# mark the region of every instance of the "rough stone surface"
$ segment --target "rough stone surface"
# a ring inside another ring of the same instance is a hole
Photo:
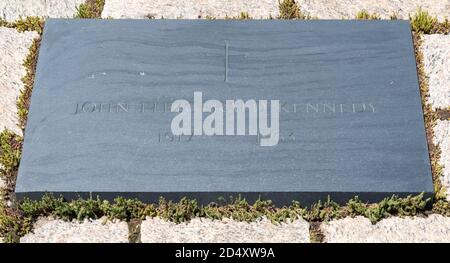
[[[442,185],[446,187],[447,191],[447,200],[450,200],[450,190],[449,192],[450,186],[450,119],[445,121],[438,121],[434,129],[434,144],[439,146],[441,150],[440,164],[444,166],[443,170],[443,174],[441,178]]]
[[[445,17],[450,17],[450,0],[369,0],[336,0],[332,1],[314,0],[301,0],[299,3],[302,11],[316,17],[323,19],[339,19],[344,18],[348,19],[354,18],[359,11],[365,10],[371,13],[375,13],[379,14],[381,18],[389,19],[391,15],[396,14],[399,19],[408,19],[410,14],[414,14],[420,7],[424,10],[428,11],[431,15],[436,16],[442,21]]]
[[[320,225],[325,236],[325,242],[335,243],[356,242],[396,243],[403,242],[411,243],[422,242],[450,242],[450,218],[439,215],[431,215],[426,218],[413,217],[403,218],[395,217],[383,220],[374,225],[365,217],[347,218],[330,222]]]
[[[147,17],[162,18],[196,18],[200,17],[204,18],[208,16],[219,18],[238,16],[240,12],[248,12],[252,18],[260,18],[275,17],[279,14],[278,7],[278,0],[234,0],[230,1],[222,0],[189,0],[185,1],[167,0],[156,0],[152,1],[140,0],[106,0],[105,7],[102,16],[104,18],[110,17],[115,18],[143,18]],[[396,14],[398,18],[408,19],[409,15],[415,13],[420,7],[442,20],[446,17],[450,17],[450,0],[354,0],[337,0],[333,1],[313,0],[303,0],[299,2],[302,11],[313,16],[323,19],[331,19],[354,18],[359,11],[364,10],[377,13],[383,18],[390,18],[391,15]]]
[[[14,21],[22,17],[32,16],[53,17],[58,17],[71,18],[76,13],[76,9],[80,4],[85,2],[85,0],[2,0],[0,3],[0,17],[8,21]]]
[[[309,242],[309,224],[303,220],[296,220],[288,223],[284,223],[277,225],[273,224],[267,219],[263,219],[259,221],[250,223],[236,221],[229,219],[218,220],[202,219],[197,218],[185,223],[177,224],[157,218],[148,218],[142,222],[141,229],[141,239],[143,243],[158,242],[229,242],[234,243],[257,242],[297,242],[304,243]]]
[[[76,222],[66,222],[61,220],[50,218],[40,218],[34,225],[34,230],[20,239],[21,243],[124,243],[128,242],[128,226],[126,222],[112,222],[104,218],[90,221],[86,220],[82,223]]]
[[[423,35],[424,40],[422,47],[422,51],[424,58],[424,66],[425,72],[429,79],[429,93],[430,95],[429,100],[434,109],[441,108],[450,108],[450,35],[432,34],[434,35]]]
[[[21,79],[26,73],[26,71],[22,64],[28,54],[34,38],[38,37],[37,32],[26,32],[20,33],[13,29],[0,27],[0,111],[0,130],[6,128],[20,135],[21,135],[22,131],[17,125],[18,122],[16,102],[21,90],[23,86]]]
[[[246,12],[253,18],[262,18],[277,17],[279,12],[278,9],[278,0],[187,0],[183,1],[169,0],[155,0],[151,1],[145,0],[107,0],[102,14],[102,18],[106,18],[110,17],[115,18],[165,18],[174,19],[176,18],[191,19],[212,17],[217,18],[234,17],[239,16],[241,12]]]

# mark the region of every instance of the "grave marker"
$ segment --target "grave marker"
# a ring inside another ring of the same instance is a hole
[[[46,191],[64,195],[67,199],[99,195],[109,199],[119,196],[136,197],[149,202],[157,201],[159,196],[175,199],[186,196],[208,203],[218,198],[241,195],[251,200],[261,197],[279,204],[289,204],[293,199],[308,204],[329,197],[341,203],[356,195],[365,201],[377,201],[394,193],[402,196],[424,192],[429,196],[434,194],[410,27],[407,21],[292,21],[122,20],[77,20],[49,19],[45,25],[16,189],[18,197],[40,198]],[[202,105],[195,104],[194,93],[202,95]]]

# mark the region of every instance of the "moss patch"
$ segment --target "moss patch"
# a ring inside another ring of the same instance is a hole
[[[222,205],[212,204],[205,206],[198,205],[197,201],[184,198],[177,202],[168,201],[163,198],[161,198],[158,204],[147,204],[135,199],[116,198],[113,202],[99,199],[80,199],[67,202],[61,197],[57,198],[49,194],[44,196],[41,200],[35,201],[27,199],[22,202],[19,206],[25,217],[32,219],[42,216],[52,216],[66,220],[93,218],[97,219],[105,216],[111,219],[118,219],[127,221],[135,219],[145,219],[145,217],[159,217],[175,223],[179,223],[188,221],[196,217],[203,217],[214,219],[231,218],[235,220],[249,222],[253,221],[265,215],[274,222],[283,222],[290,218],[298,218],[304,216],[306,210],[295,203],[292,206],[280,208],[275,207],[270,201],[257,201],[253,204],[249,204],[245,199],[237,198],[232,202]]]
[[[75,18],[89,19],[92,18],[101,18],[101,14],[103,10],[105,2],[105,0],[87,0],[87,1],[76,8],[77,12],[74,17]]]
[[[22,137],[16,135],[8,130],[4,130],[4,131],[0,133],[0,163],[1,167],[3,167],[0,171],[0,176],[2,177],[15,171],[18,167],[20,161],[21,155],[22,141],[23,143]]]
[[[10,193],[14,192],[14,184],[16,177],[21,155],[22,141],[23,143],[22,137],[18,136],[7,130],[0,133],[0,176],[2,180],[6,181],[6,189],[2,189],[0,207],[0,237],[4,237],[6,242],[14,242],[18,241],[19,237],[25,234],[31,227],[30,221],[24,221],[24,218],[19,210],[13,206],[10,207],[6,205],[6,201],[11,199]]]
[[[39,39],[35,39],[31,47],[30,46],[30,51],[23,63],[23,65],[26,69],[26,75],[22,79],[23,85],[24,83],[24,88],[21,92],[17,102],[19,122],[19,126],[23,131],[26,125],[30,102],[34,81],[39,49],[40,45],[40,37]]]
[[[395,195],[389,198],[385,198],[381,202],[372,204],[363,203],[358,197],[356,197],[348,201],[346,205],[341,207],[336,203],[330,200],[322,204],[320,202],[312,206],[306,215],[305,219],[311,222],[326,222],[331,220],[340,219],[347,217],[363,216],[369,219],[374,224],[382,219],[394,216],[412,216],[425,213],[428,204],[430,203],[431,199],[424,199],[423,194],[415,196],[409,196],[405,198],[400,198]]]
[[[14,185],[21,156],[21,150],[23,141],[22,137],[18,136],[7,130],[0,133],[0,178],[6,182],[6,189],[3,189],[4,192],[1,193],[3,198],[7,198],[9,192],[14,191]]]
[[[28,233],[31,229],[32,224],[31,221],[27,221],[27,219],[22,215],[20,210],[14,208],[8,207],[2,202],[0,202],[0,237],[4,238],[3,242],[10,243],[19,242],[20,237]]]
[[[423,195],[412,196],[401,198],[394,196],[385,199],[378,203],[372,204],[363,203],[356,197],[350,200],[346,206],[340,206],[336,203],[329,200],[323,203],[319,202],[308,208],[302,208],[298,202],[293,202],[291,206],[277,207],[270,201],[258,200],[252,204],[248,203],[244,198],[239,197],[222,204],[211,203],[205,206],[199,205],[196,200],[183,198],[178,202],[167,201],[162,197],[158,204],[147,204],[135,199],[125,199],[120,197],[111,202],[97,198],[80,199],[67,202],[61,197],[55,197],[49,193],[37,201],[26,199],[18,206],[26,217],[33,218],[40,216],[52,216],[66,220],[76,219],[81,221],[87,218],[97,219],[106,216],[111,219],[129,220],[136,219],[143,219],[147,217],[159,217],[175,223],[185,222],[197,217],[203,217],[220,220],[224,218],[230,218],[238,221],[251,222],[265,216],[275,223],[285,222],[289,219],[303,218],[308,221],[313,222],[329,221],[349,216],[366,216],[374,223],[380,220],[394,215],[401,216],[409,216],[423,213],[431,199],[424,200]]]
[[[8,22],[0,18],[0,26],[11,28],[14,28],[20,32],[29,31],[35,31],[39,33],[40,34],[42,34],[43,30],[44,22],[44,18],[40,17],[32,16],[34,17],[29,17],[21,18],[18,20],[14,22]]]
[[[41,200],[35,201],[27,199],[20,203],[18,209],[13,209],[1,211],[0,233],[12,241],[29,232],[31,223],[35,221],[39,216],[51,216],[65,220],[71,220],[75,219],[81,221],[87,218],[97,219],[105,216],[111,219],[117,219],[130,222],[139,222],[147,217],[159,217],[172,222],[178,223],[185,222],[197,217],[202,217],[217,220],[224,218],[230,218],[238,221],[251,222],[265,216],[274,223],[286,222],[300,218],[307,220],[314,226],[315,236],[320,237],[320,222],[343,218],[349,216],[366,216],[374,223],[391,216],[411,216],[425,213],[427,205],[430,200],[424,200],[422,195],[399,198],[395,196],[385,199],[379,203],[373,204],[366,204],[355,198],[349,201],[346,206],[340,206],[331,201],[316,204],[308,208],[301,207],[298,202],[293,202],[291,206],[276,207],[269,201],[259,200],[252,204],[241,198],[236,198],[234,201],[222,204],[212,204],[205,206],[201,206],[194,200],[184,198],[177,202],[168,201],[161,198],[158,204],[146,204],[138,200],[117,198],[112,202],[104,200],[91,198],[86,200],[80,199],[67,202],[62,198],[47,194]]]
[[[35,31],[39,34],[41,35],[43,31],[44,23],[44,19],[40,17],[25,17],[27,18],[22,18],[14,22],[13,27],[17,29],[19,32],[30,31]]]

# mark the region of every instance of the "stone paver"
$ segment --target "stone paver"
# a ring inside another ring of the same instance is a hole
[[[38,37],[37,32],[26,32],[20,33],[13,29],[2,27],[0,27],[0,111],[0,130],[6,128],[20,135],[22,134],[21,129],[17,126],[18,120],[16,102],[21,90],[24,88],[21,79],[26,73],[26,71],[22,64],[29,52],[29,49],[34,39]]]
[[[292,222],[278,225],[272,224],[269,220],[265,219],[257,222],[248,223],[225,219],[221,221],[217,220],[203,219],[196,218],[186,223],[177,224],[157,218],[148,218],[142,222],[141,229],[141,239],[143,243],[158,242],[228,242],[234,243],[257,242],[297,242],[304,243],[309,242],[309,224],[303,220],[296,220]]]
[[[71,18],[76,13],[76,9],[80,4],[85,2],[85,0],[0,0],[0,17],[6,20],[11,22],[17,20],[21,17],[34,16],[66,18],[66,17]]]
[[[450,0],[369,0],[336,0],[332,1],[314,0],[299,0],[298,2],[301,8],[304,12],[322,19],[329,19],[354,18],[359,11],[365,10],[371,13],[375,13],[379,14],[381,18],[389,19],[392,14],[396,14],[398,18],[404,19],[408,19],[410,14],[414,14],[420,7],[424,10],[428,11],[432,16],[437,16],[439,20],[443,20],[446,16],[450,18]]]
[[[426,218],[413,217],[403,218],[395,217],[382,220],[373,226],[367,218],[362,217],[348,218],[321,224],[321,228],[325,236],[325,242],[337,243],[354,242],[373,242],[377,243],[382,242],[394,243],[405,242],[409,243],[422,242],[450,242],[450,218],[439,215],[431,215]]]
[[[34,225],[33,231],[20,239],[21,243],[102,243],[128,243],[128,226],[126,222],[116,221],[118,222],[112,222],[104,218],[90,221],[86,220],[81,223],[75,221],[73,222],[66,222],[62,220],[49,218],[40,218]]]
[[[168,0],[156,0],[152,1],[140,0],[106,0],[105,6],[102,16],[104,18],[110,17],[115,18],[143,18],[147,17],[162,18],[188,18],[192,19],[209,16],[219,18],[238,16],[240,12],[248,12],[252,18],[261,18],[276,17],[278,14],[278,0],[188,0],[184,1]],[[302,0],[298,2],[303,12],[322,19],[331,19],[354,18],[359,11],[364,10],[377,13],[383,18],[390,18],[391,15],[396,14],[398,18],[408,19],[410,14],[414,14],[420,7],[442,20],[446,17],[450,17],[450,0],[340,0],[329,1],[317,0]]]
[[[434,144],[440,147],[441,151],[440,164],[443,165],[443,173],[441,179],[442,184],[446,187],[447,191],[447,200],[450,200],[450,120],[446,120],[444,121],[438,120],[436,125],[434,128]]]
[[[220,18],[239,16],[240,12],[248,12],[252,18],[266,18],[278,16],[278,0],[186,0],[182,1],[172,0],[106,0],[102,14],[102,18],[144,18],[148,17],[173,19],[177,18],[192,19],[211,17]]]
[[[441,108],[443,109],[448,108],[450,109],[450,35],[432,34],[434,35],[424,35],[423,40],[422,51],[424,59],[424,66],[425,72],[429,80],[429,93],[430,95],[429,100],[434,109]]]

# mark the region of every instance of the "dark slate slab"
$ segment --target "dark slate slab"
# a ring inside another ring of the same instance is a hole
[[[18,197],[38,198],[45,192],[61,193],[68,199],[91,194],[107,198],[118,196],[137,197],[145,201],[155,201],[160,195],[173,199],[185,196],[197,198],[203,203],[238,194],[254,199],[260,196],[282,205],[297,199],[305,204],[330,196],[341,203],[357,194],[365,201],[377,201],[386,196],[425,193],[431,196],[433,189],[410,27],[408,21],[228,21],[178,20],[72,20],[49,19],[46,23],[41,46],[33,95],[16,189]],[[280,126],[281,142],[275,147],[261,147],[254,136],[196,136],[170,139],[170,122],[176,114],[170,112],[170,103],[176,99],[193,100],[194,91],[202,91],[204,99],[277,99],[281,101]],[[76,106],[86,103],[85,112],[75,114]],[[119,103],[128,107],[128,113],[121,109]],[[142,102],[146,110],[141,111]]]

